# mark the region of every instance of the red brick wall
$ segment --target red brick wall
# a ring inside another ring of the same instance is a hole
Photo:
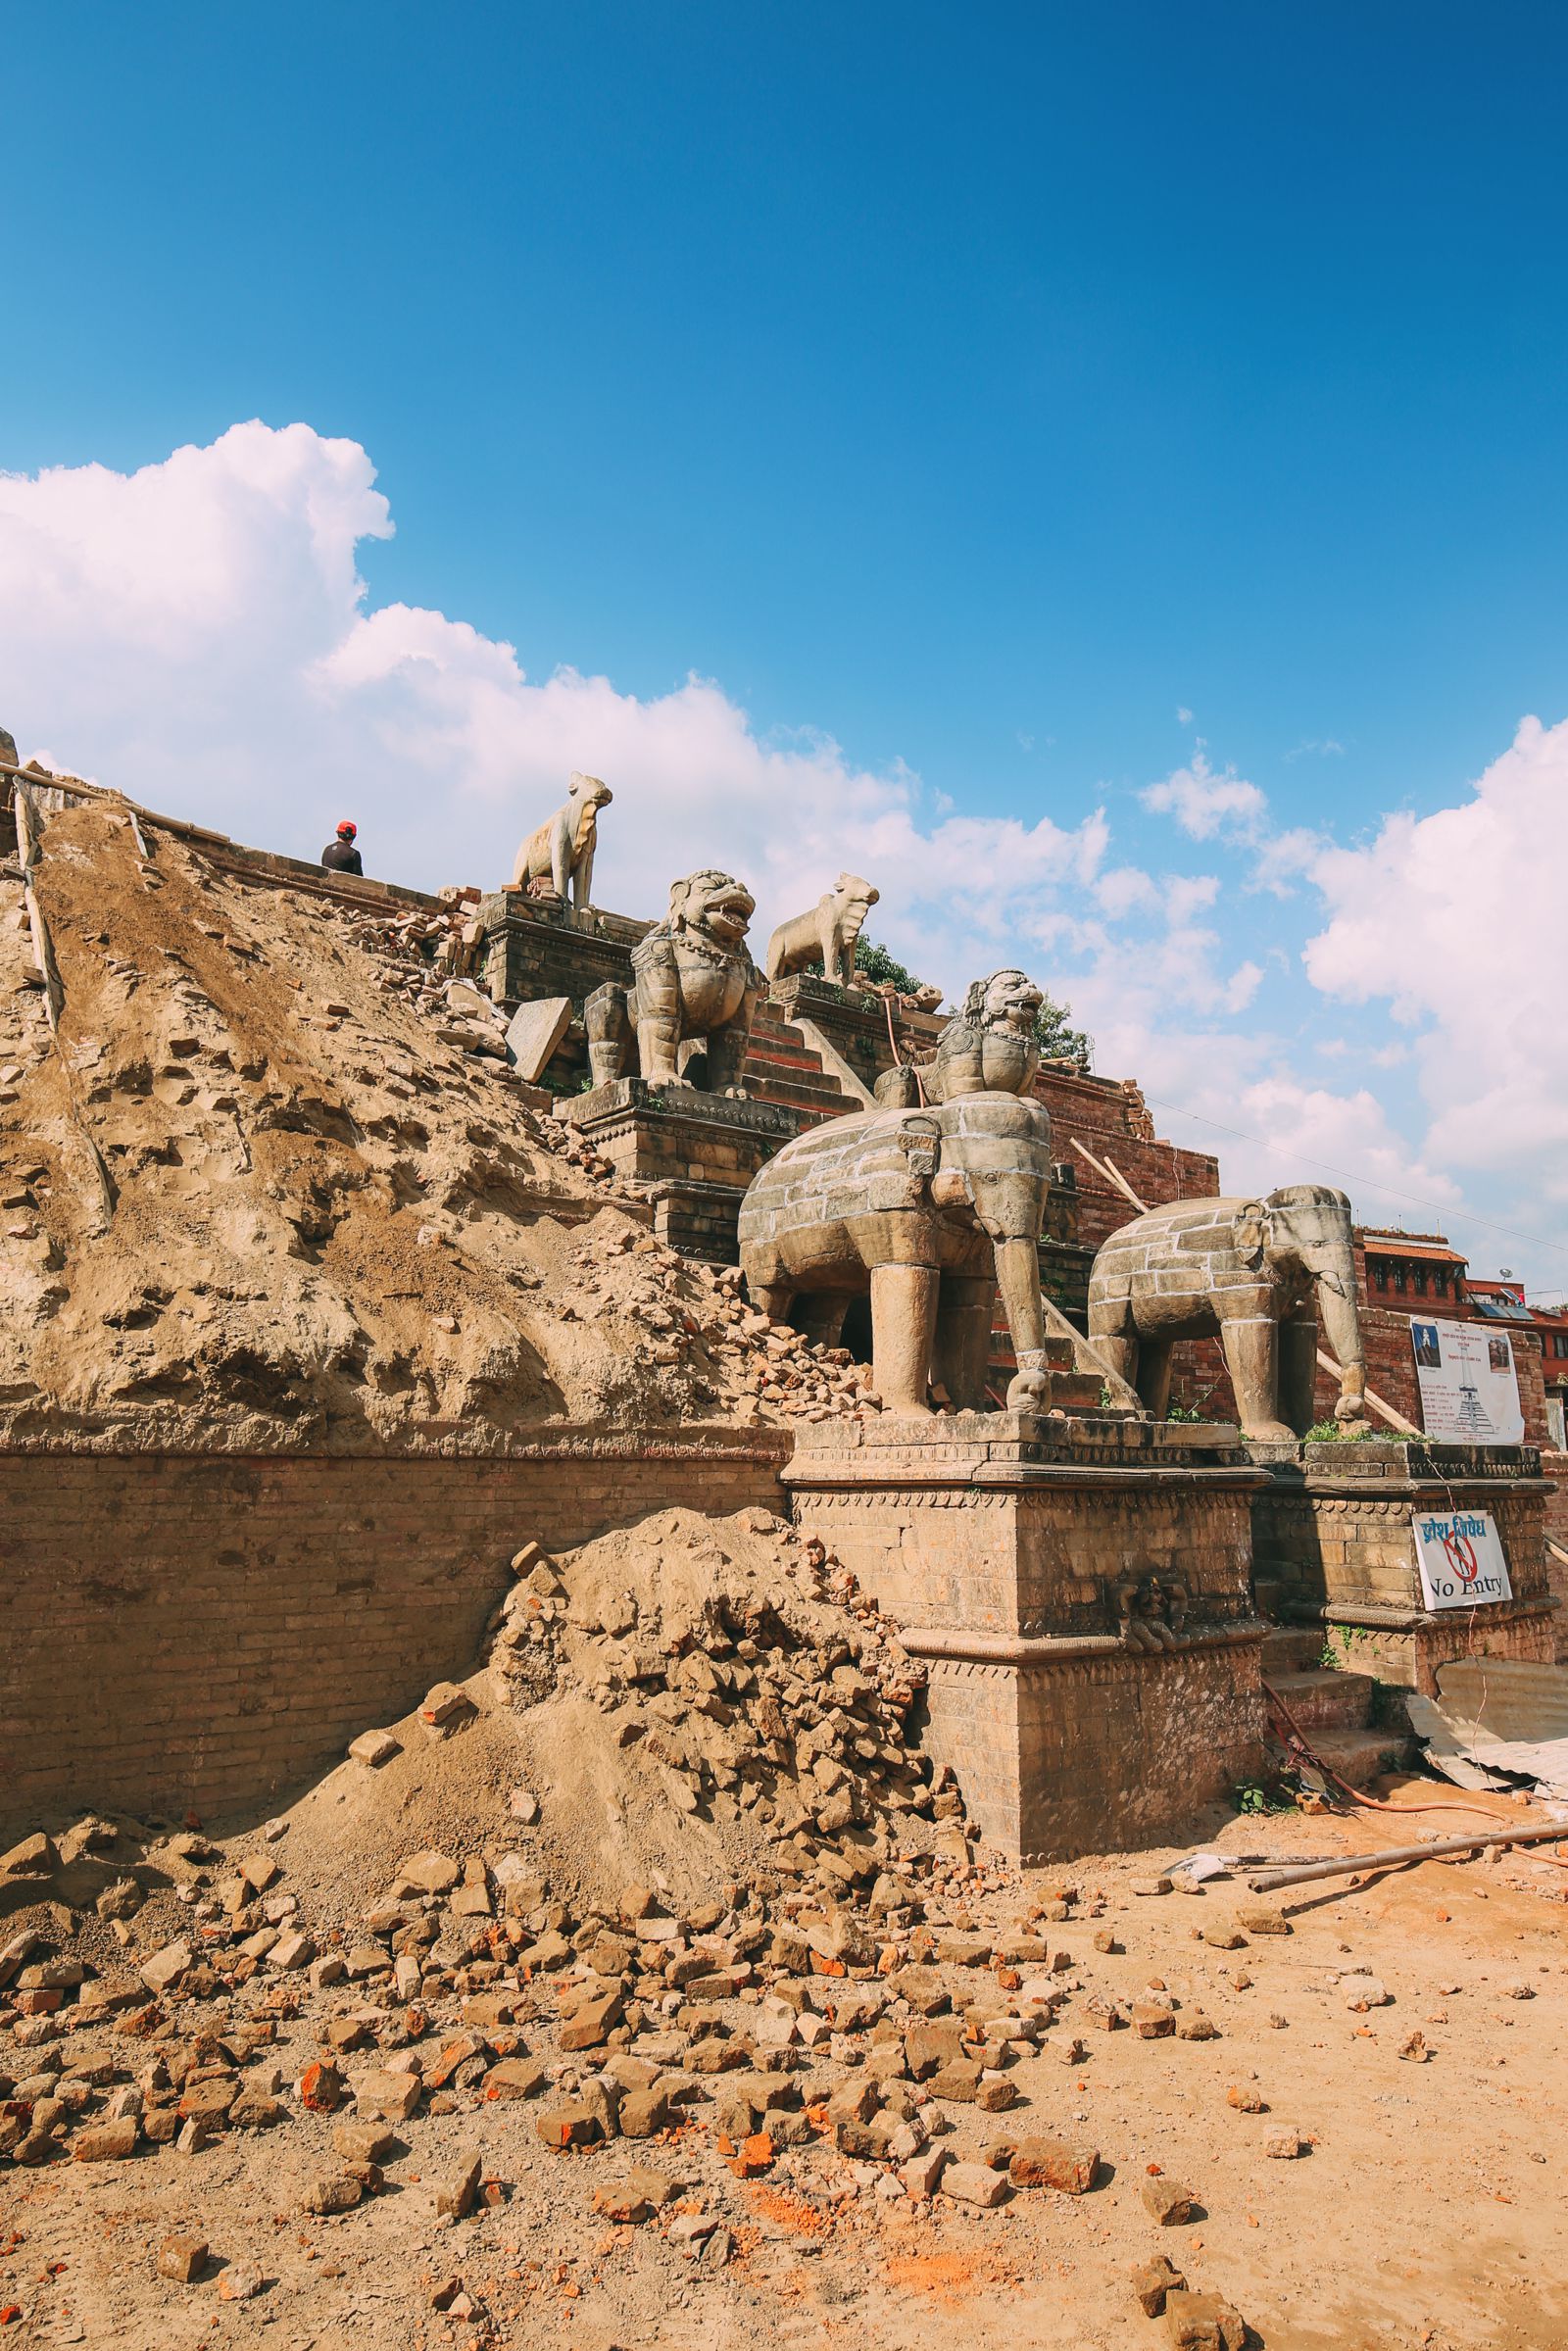
[[[792,1441],[766,1432],[722,1444],[540,1445],[505,1460],[41,1454],[0,1456],[0,1571],[5,1596],[5,1639],[0,1644],[0,1840],[97,1806],[171,1816],[271,1812],[284,1791],[335,1761],[352,1736],[406,1713],[436,1681],[470,1673],[485,1620],[508,1585],[510,1556],[530,1537],[555,1549],[683,1502],[721,1514],[754,1503],[781,1507],[777,1470]]]
[[[1161,1205],[1171,1200],[1213,1196],[1221,1191],[1217,1158],[1158,1140],[1137,1085],[1048,1069],[1037,1078],[1036,1093],[1049,1109],[1053,1122],[1053,1156],[1074,1166],[1079,1195],[1078,1240],[1093,1249],[1138,1213],[1127,1198],[1073,1148],[1074,1136],[1102,1162],[1107,1155],[1147,1207]]]
[[[1568,1554],[1568,1454],[1544,1450],[1542,1457],[1543,1474],[1556,1481],[1556,1492],[1545,1499],[1544,1530],[1547,1538],[1546,1568],[1549,1586],[1559,1604],[1554,1626],[1556,1659],[1559,1663],[1568,1662],[1568,1559],[1557,1557],[1549,1547],[1551,1540]]]

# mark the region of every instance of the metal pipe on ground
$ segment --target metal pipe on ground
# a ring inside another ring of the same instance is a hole
[[[1568,1821],[1547,1827],[1520,1828],[1458,1837],[1267,1872],[1249,1878],[1250,1889],[1263,1893],[1291,1886],[1494,1846],[1520,1845],[1568,1840]]]

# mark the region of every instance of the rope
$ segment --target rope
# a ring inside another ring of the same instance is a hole
[[[912,1062],[906,1064],[903,1059],[895,1033],[891,1008],[891,997],[883,996],[883,1004],[895,1068],[908,1067],[915,1080],[920,1107],[927,1107],[928,1103],[919,1069]]]
[[[1312,1749],[1282,1697],[1265,1679],[1261,1687],[1287,1732],[1284,1743],[1303,1757],[1327,1780],[1332,1781],[1356,1805],[1366,1809],[1400,1814],[1455,1811],[1482,1815],[1496,1825],[1497,1815],[1487,1808],[1459,1801],[1407,1805],[1369,1797],[1352,1787]]]

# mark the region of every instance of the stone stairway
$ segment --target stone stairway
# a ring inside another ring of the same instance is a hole
[[[1262,1657],[1262,1676],[1288,1707],[1303,1739],[1328,1765],[1352,1787],[1365,1787],[1373,1778],[1408,1760],[1408,1741],[1396,1731],[1379,1731],[1371,1725],[1378,1684],[1372,1676],[1322,1665],[1325,1635],[1320,1627],[1291,1628],[1273,1624],[1264,1639]]]
[[[802,1115],[803,1123],[812,1124],[861,1108],[822,1065],[821,1057],[767,999],[757,1007],[741,1081],[753,1099],[791,1108]]]

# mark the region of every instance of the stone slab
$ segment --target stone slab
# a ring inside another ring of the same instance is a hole
[[[507,1053],[525,1082],[537,1084],[570,1025],[573,1007],[569,997],[541,998],[520,1005],[510,1021],[506,1034]]]

